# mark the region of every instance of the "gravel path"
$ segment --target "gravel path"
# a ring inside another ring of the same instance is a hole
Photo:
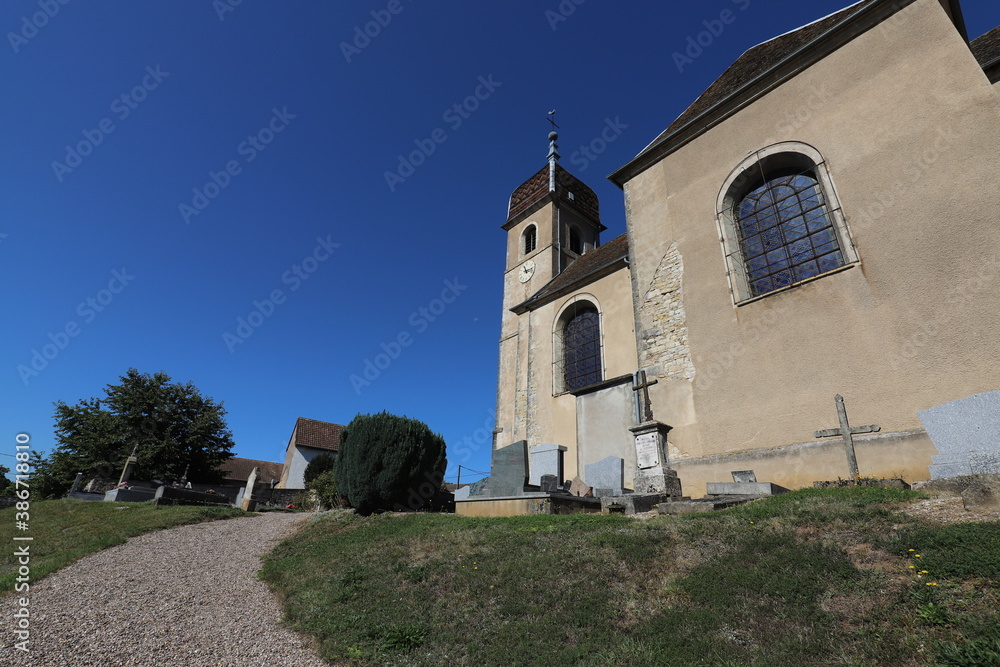
[[[0,599],[0,665],[30,665],[34,667],[155,666],[213,667],[270,665],[327,666],[305,639],[280,624],[281,608],[266,584],[256,579],[261,556],[294,530],[303,517],[295,514],[269,513],[264,515],[185,526],[135,537],[126,543],[86,557],[30,587],[30,653],[13,649],[13,618],[17,594]]]

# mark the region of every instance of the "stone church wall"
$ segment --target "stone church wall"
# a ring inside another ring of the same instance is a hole
[[[719,457],[813,441],[813,431],[836,426],[833,396],[841,393],[856,424],[880,424],[884,433],[905,433],[921,428],[915,412],[971,394],[1000,388],[1000,367],[991,361],[1000,332],[1000,224],[1000,195],[996,187],[1000,102],[937,0],[919,0],[901,11],[895,29],[864,33],[704,133],[625,184],[639,322],[639,358],[644,365],[664,360],[667,379],[651,389],[656,417],[672,425],[672,454],[680,467],[703,457]],[[715,206],[729,173],[750,154],[780,141],[802,142],[818,150],[827,163],[860,263],[800,286],[735,307],[727,275]],[[926,478],[932,450],[905,439],[889,441],[914,476]],[[862,475],[894,474],[893,456],[866,457],[859,453]],[[684,348],[680,332],[673,341],[648,332],[681,320],[686,324],[688,354],[670,355]],[[804,476],[843,471],[825,463]],[[798,459],[786,457],[784,465],[794,468]],[[725,460],[737,470],[738,457]]]

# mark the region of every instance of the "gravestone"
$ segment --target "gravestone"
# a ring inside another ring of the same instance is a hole
[[[593,488],[595,497],[622,495],[624,487],[624,459],[612,456],[585,466],[585,479],[587,484]]]
[[[673,497],[682,496],[680,481],[676,472],[669,465],[669,458],[667,452],[667,435],[671,428],[669,425],[656,421],[650,421],[628,429],[634,434],[637,466],[634,476],[634,492],[638,494],[663,494]]]
[[[472,485],[467,485],[460,488],[456,489],[454,496],[454,500],[458,501],[461,500],[465,500],[469,498],[472,490]]]
[[[571,495],[578,497],[586,497],[592,495],[592,488],[588,485],[578,476],[572,480],[569,486],[569,491]]]
[[[493,450],[491,467],[491,471],[488,495],[492,497],[519,496],[523,495],[528,481],[528,457],[527,442],[523,440],[502,448]]]
[[[469,488],[469,496],[471,497],[488,495],[488,493],[490,482],[490,477],[488,476],[470,484],[467,488]]]
[[[949,402],[917,413],[919,418],[938,452],[931,457],[933,462],[929,469],[932,480],[962,475],[1000,473],[1000,391],[992,391]]]
[[[117,486],[120,486],[129,481],[133,470],[137,462],[137,445],[135,445],[131,454],[128,458],[124,467]]]
[[[849,421],[844,398],[838,394],[834,398],[840,424],[839,428],[814,431],[815,438],[838,437],[842,439],[850,477],[857,480],[860,475],[854,443],[853,435],[879,432],[882,428],[877,425],[869,425],[858,427],[852,427]]]
[[[547,474],[542,476],[540,480],[540,491],[544,493],[555,493],[559,492],[559,478],[554,475]]]
[[[564,446],[560,446],[552,444],[541,444],[529,449],[529,485],[540,485],[542,476],[547,475],[554,475],[560,481],[563,477],[563,461],[564,453],[568,449]]]
[[[757,483],[757,479],[753,470],[744,470],[740,471],[731,471],[733,482],[738,484],[743,483]]]
[[[258,468],[254,467],[248,478],[241,504],[241,508],[245,511],[252,511],[256,508],[256,503],[253,499],[253,494],[254,488],[259,472]]]

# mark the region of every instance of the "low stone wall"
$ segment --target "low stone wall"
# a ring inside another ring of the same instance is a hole
[[[289,504],[293,504],[300,501],[302,495],[309,492],[304,489],[294,489],[257,487],[252,495],[253,499],[260,505],[279,507],[285,507]]]
[[[220,494],[208,494],[186,489],[163,486],[158,489],[153,500],[155,505],[232,505],[232,499]]]

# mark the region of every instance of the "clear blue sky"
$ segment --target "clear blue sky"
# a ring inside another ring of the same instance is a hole
[[[611,3],[592,0],[473,2],[412,0],[261,2],[226,0],[87,2],[80,0],[5,0],[0,7],[0,61],[5,93],[0,171],[0,254],[4,323],[0,329],[3,453],[13,454],[15,433],[28,432],[35,450],[53,448],[53,402],[97,396],[130,367],[191,382],[226,406],[238,456],[280,461],[297,416],[346,423],[357,414],[385,410],[423,420],[448,441],[451,479],[458,464],[487,471],[495,396],[507,201],[512,190],[545,164],[548,109],[556,108],[563,165],[598,191],[608,240],[625,231],[621,192],[605,176],[637,154],[747,48],[844,7],[847,0],[728,0]],[[966,0],[963,4],[973,38],[1000,23],[996,0]],[[598,137],[609,121],[621,129],[601,153],[585,157],[578,149]],[[703,52],[679,69],[674,56],[711,27]],[[423,145],[412,172],[399,161]]]

